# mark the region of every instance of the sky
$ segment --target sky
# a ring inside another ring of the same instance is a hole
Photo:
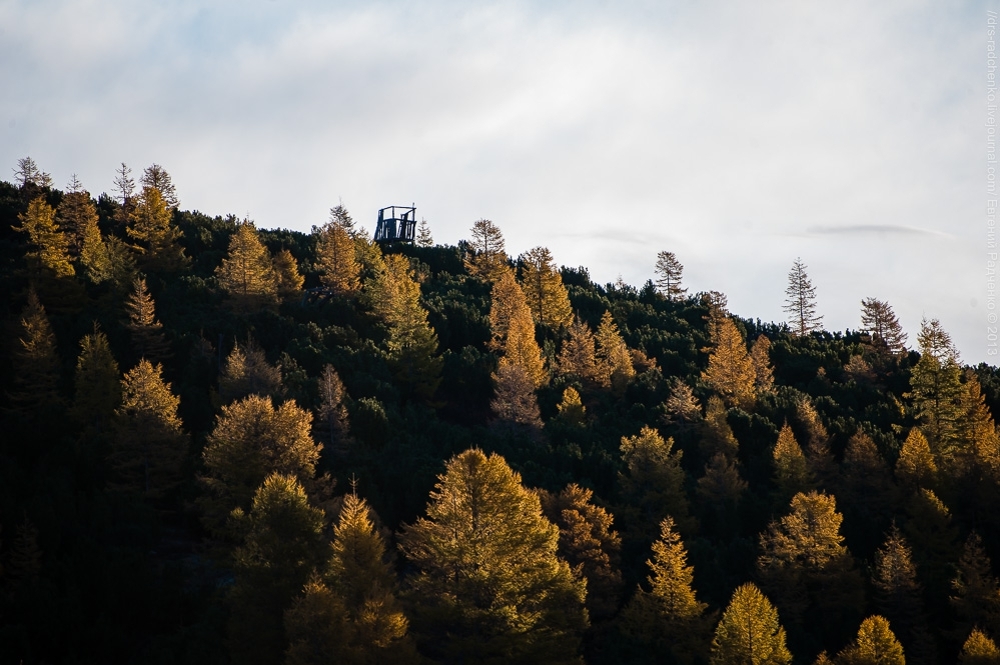
[[[874,296],[891,304],[915,348],[921,319],[937,318],[950,333],[965,363],[998,362],[988,335],[994,297],[987,291],[987,10],[998,10],[997,2],[603,2],[393,2],[0,0],[0,177],[11,180],[17,159],[29,155],[63,188],[74,173],[93,194],[112,191],[115,168],[124,161],[136,177],[152,162],[170,172],[183,209],[251,218],[262,228],[312,229],[340,202],[370,231],[382,206],[415,204],[439,244],[467,239],[474,220],[488,218],[502,228],[510,255],[546,245],[561,265],[587,267],[594,281],[642,284],[652,277],[657,251],[675,252],[690,292],[722,291],[736,315],[781,322],[789,269],[798,257],[807,267],[827,330],[859,329],[861,299]]]

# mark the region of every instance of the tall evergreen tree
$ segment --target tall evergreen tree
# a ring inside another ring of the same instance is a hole
[[[995,642],[979,629],[973,629],[963,646],[958,661],[962,665],[1000,665],[1000,653]]]
[[[242,311],[252,311],[263,306],[274,304],[277,292],[277,282],[268,250],[264,247],[252,222],[246,219],[237,225],[236,231],[230,238],[228,253],[215,272],[220,287],[233,301],[236,308]]]
[[[861,301],[862,309],[862,330],[869,334],[874,344],[882,346],[891,353],[899,353],[905,350],[907,337],[890,305],[883,301],[873,298],[866,298]]]
[[[919,488],[933,489],[936,484],[937,468],[927,440],[918,427],[912,427],[900,451],[895,470],[895,475],[898,483],[904,488],[910,491],[914,491]]]
[[[538,387],[546,381],[546,375],[540,349],[535,338],[534,324],[522,290],[515,280],[512,271],[506,270],[495,280],[491,293],[490,321],[494,347],[502,350],[500,366],[515,365],[521,367]]]
[[[497,280],[503,272],[508,270],[504,239],[499,227],[490,220],[482,219],[475,221],[471,230],[472,236],[470,243],[471,255],[465,259],[465,266],[469,273],[482,279],[491,282]]]
[[[150,272],[175,272],[188,267],[189,260],[180,241],[183,233],[172,221],[172,212],[157,187],[145,186],[140,197],[127,231],[129,236],[139,243],[136,247],[142,267]]]
[[[771,344],[769,338],[764,335],[759,335],[752,345],[750,352],[751,361],[753,365],[755,374],[755,380],[754,384],[755,390],[758,395],[769,393],[773,390],[774,382],[773,368],[770,361],[770,350]]]
[[[140,180],[140,185],[143,190],[147,188],[155,188],[159,193],[166,207],[171,210],[177,210],[179,206],[179,202],[170,174],[161,166],[155,163],[145,169]]]
[[[717,325],[711,327],[711,349],[706,370],[702,374],[702,378],[730,405],[735,405],[745,408],[753,405],[756,399],[756,371],[741,334],[731,318],[725,317],[719,320]]]
[[[587,324],[576,317],[568,331],[569,335],[562,345],[557,362],[558,371],[560,375],[577,378],[581,380],[599,385],[608,385],[599,371],[596,356],[596,342],[592,332]]]
[[[682,451],[673,451],[674,442],[672,438],[664,439],[656,430],[644,426],[638,435],[622,438],[621,443],[622,460],[627,472],[620,475],[619,480],[628,503],[622,515],[631,517],[632,526],[641,540],[651,541],[655,536],[650,524],[655,525],[665,517],[672,516],[680,529],[684,531],[692,527],[687,499],[684,489],[685,474],[680,465]]]
[[[883,546],[876,552],[872,581],[875,591],[876,604],[884,616],[892,622],[911,663],[933,663],[935,657],[934,646],[930,638],[921,592],[922,588],[917,579],[916,567],[913,563],[911,549],[897,527],[893,525]]]
[[[966,541],[961,555],[957,563],[957,572],[951,584],[952,590],[949,600],[955,615],[955,632],[960,639],[976,626],[995,632],[1000,629],[1000,584],[992,572],[991,562],[983,546],[981,537],[973,531]]]
[[[272,264],[278,296],[285,301],[291,301],[301,297],[304,284],[304,278],[300,272],[298,262],[287,248],[276,253],[272,260]]]
[[[69,252],[69,240],[64,232],[59,226],[56,219],[56,210],[47,204],[43,197],[37,197],[30,202],[26,212],[18,215],[21,225],[13,229],[28,234],[30,249],[26,257],[33,270],[59,278],[64,277],[72,277],[75,273]]]
[[[883,616],[875,615],[865,619],[860,626],[856,640],[837,656],[837,662],[846,665],[905,665],[905,660],[903,648],[892,631],[889,623]]]
[[[131,221],[135,213],[137,205],[137,199],[135,191],[135,183],[131,175],[131,170],[123,161],[115,172],[114,182],[116,199],[118,206],[115,212],[115,220],[120,228],[125,228]]]
[[[661,251],[657,255],[657,260],[655,266],[655,272],[657,276],[655,283],[658,289],[668,300],[675,301],[681,300],[688,290],[681,287],[683,267],[673,252]]]
[[[911,398],[923,432],[926,436],[940,468],[953,475],[960,471],[956,468],[959,454],[955,447],[958,440],[959,422],[963,414],[963,403],[966,395],[961,384],[961,371],[957,353],[948,334],[937,319],[929,320],[924,319],[918,339],[921,351],[921,358],[912,369],[910,382],[912,390],[904,396]]]
[[[223,404],[228,404],[251,395],[256,395],[264,397],[281,398],[285,393],[282,378],[281,368],[268,362],[262,349],[251,339],[246,345],[237,343],[226,359],[219,376],[218,396]]]
[[[162,324],[156,318],[155,302],[147,287],[146,278],[137,276],[133,281],[133,290],[126,301],[125,305],[129,320],[127,325],[132,337],[132,346],[140,358],[147,358],[151,360],[162,360],[170,357],[170,347],[164,336]]]
[[[572,309],[569,301],[568,294],[550,251],[543,247],[537,247],[521,255],[520,260],[522,264],[522,279],[521,283],[527,303],[537,324],[557,329],[569,324],[573,318]]]
[[[595,335],[596,346],[597,367],[602,385],[611,385],[619,395],[635,374],[635,370],[629,349],[622,336],[609,311],[605,311]]]
[[[543,425],[541,418],[534,382],[522,366],[511,364],[502,364],[492,376],[494,387],[494,396],[490,404],[492,413],[497,417],[499,425],[504,427],[519,426],[527,429],[529,433],[537,433]]]
[[[58,390],[59,362],[56,346],[56,339],[47,315],[34,289],[28,291],[27,303],[21,314],[17,338],[11,355],[13,371],[8,408],[29,422],[38,422],[41,417],[59,407],[61,400]]]
[[[786,420],[780,432],[773,453],[775,468],[775,478],[781,499],[787,500],[801,492],[806,492],[813,488],[813,483],[806,458]]]
[[[452,662],[534,662],[567,663],[580,662],[577,653],[587,618],[583,605],[586,584],[575,579],[568,565],[557,557],[558,528],[543,517],[538,496],[522,487],[520,477],[496,453],[488,457],[475,448],[453,457],[432,492],[426,516],[404,529],[401,548],[418,572],[410,581],[418,603],[414,608],[414,626],[426,655]]]
[[[434,241],[431,233],[430,228],[425,219],[421,219],[417,227],[416,245],[419,247],[430,247],[434,246]]]
[[[321,272],[321,281],[335,296],[349,298],[357,294],[361,286],[361,265],[357,262],[355,243],[347,229],[340,224],[329,223],[317,231],[317,267]]]
[[[118,365],[113,356],[106,335],[95,326],[94,332],[83,337],[76,367],[75,380],[75,396],[72,409],[72,414],[76,421],[100,432],[105,431],[111,421],[115,411],[121,403],[122,392]]]
[[[86,237],[96,232],[99,237],[97,210],[89,194],[82,186],[74,173],[68,188],[56,211],[56,221],[66,235],[70,254],[75,257],[80,256]]]
[[[349,418],[345,404],[346,392],[343,384],[333,365],[326,364],[317,381],[320,399],[320,403],[314,428],[316,432],[318,441],[322,441],[325,449],[342,454],[346,453],[349,440]]]
[[[816,314],[816,292],[806,272],[806,266],[797,258],[788,276],[788,286],[786,290],[786,300],[783,309],[789,314],[789,326],[793,334],[800,337],[822,328],[822,316]]]
[[[763,594],[751,582],[737,588],[716,629],[712,644],[710,661],[712,665],[786,665],[791,663],[792,657],[786,645],[785,631],[779,622],[778,612]]]

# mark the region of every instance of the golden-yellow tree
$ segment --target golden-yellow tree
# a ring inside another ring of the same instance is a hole
[[[842,651],[837,657],[837,662],[843,665],[905,665],[905,660],[903,648],[892,631],[888,620],[878,614],[865,619],[859,628],[856,640]]]
[[[555,264],[551,253],[546,247],[536,247],[521,255],[522,275],[521,283],[527,302],[536,323],[555,329],[568,325],[573,317],[567,290],[562,281],[561,275]]]
[[[789,500],[798,493],[808,491],[814,487],[806,458],[786,420],[780,432],[773,453],[775,468],[775,478],[782,500]]]
[[[236,230],[230,237],[228,253],[215,272],[220,287],[232,300],[237,309],[247,311],[275,303],[277,291],[276,278],[269,253],[261,241],[253,223],[248,220],[238,223]]]
[[[562,344],[557,363],[559,375],[578,378],[583,381],[600,384],[602,376],[598,369],[596,357],[596,340],[588,325],[577,317],[570,326],[568,332],[568,337]]]
[[[75,387],[75,395],[71,413],[77,422],[100,433],[107,430],[115,410],[121,403],[122,390],[118,365],[112,354],[107,337],[95,324],[94,332],[83,337],[80,344],[81,350],[78,357],[74,379]]]
[[[911,491],[921,488],[933,489],[936,485],[937,466],[927,440],[918,427],[912,427],[901,449],[895,468],[895,475],[898,482],[901,486]]]
[[[129,236],[135,240],[141,266],[146,270],[153,272],[173,272],[186,268],[189,261],[180,242],[183,233],[173,222],[173,215],[171,210],[166,204],[160,192],[156,187],[146,186],[143,190],[127,231]]]
[[[630,526],[640,539],[648,537],[647,543],[655,537],[656,525],[666,516],[672,516],[682,532],[692,527],[687,498],[684,489],[685,474],[680,465],[682,451],[673,451],[674,438],[665,439],[654,429],[644,426],[638,435],[622,437],[620,449],[626,472],[620,475],[619,480],[628,503],[621,516],[629,518]]]
[[[47,204],[42,196],[31,201],[26,212],[18,215],[21,225],[13,229],[28,234],[30,249],[25,257],[34,270],[44,272],[56,277],[71,277],[75,274],[69,251],[69,239],[56,222],[56,210]]]
[[[486,281],[494,281],[499,278],[502,273],[508,270],[508,259],[505,249],[505,242],[499,227],[490,220],[482,219],[475,221],[471,230],[472,238],[469,244],[471,254],[465,258],[465,266],[469,273]]]
[[[629,350],[610,312],[605,310],[595,336],[597,347],[598,374],[602,385],[611,385],[619,394],[636,373]]]
[[[786,633],[780,623],[777,610],[754,584],[748,583],[737,588],[716,629],[712,644],[710,661],[711,665],[789,665],[793,658],[786,645]]]
[[[289,249],[285,248],[275,254],[272,263],[273,270],[275,275],[276,286],[279,297],[286,301],[295,300],[301,296],[304,283],[304,277],[300,272],[298,262]]]
[[[348,231],[341,225],[329,223],[318,231],[317,250],[317,267],[321,272],[321,283],[335,295],[341,297],[352,297],[359,292],[361,285],[361,265],[357,262],[355,243]]]
[[[720,317],[715,325],[710,326],[710,340],[711,344],[707,369],[700,375],[723,399],[727,404],[747,408],[753,405],[756,399],[756,388],[757,374],[753,361],[748,352],[743,337],[732,318],[728,317]]]
[[[125,303],[125,307],[128,318],[127,327],[131,334],[133,348],[140,357],[152,360],[162,360],[170,356],[170,347],[164,336],[162,325],[156,316],[155,302],[148,289],[146,279],[142,277],[138,277],[133,280],[133,289]]]
[[[89,194],[82,186],[74,173],[68,188],[56,211],[56,219],[58,224],[67,236],[69,253],[75,257],[80,256],[86,237],[95,233],[99,236],[98,222],[99,220],[96,208]]]
[[[530,378],[536,387],[542,385],[547,379],[540,347],[535,338],[534,323],[523,293],[510,270],[504,270],[494,284],[491,293],[490,320],[493,340],[491,344],[502,352],[500,366],[513,365],[521,367]]]

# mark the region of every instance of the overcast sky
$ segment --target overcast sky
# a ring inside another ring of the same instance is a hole
[[[251,217],[260,227],[310,230],[340,201],[371,231],[378,207],[415,203],[440,244],[468,238],[472,221],[487,217],[502,227],[512,256],[544,244],[562,265],[588,266],[595,281],[646,282],[660,250],[673,251],[684,265],[689,290],[726,292],[733,313],[780,322],[788,271],[797,256],[807,265],[828,330],[858,329],[861,298],[876,297],[891,303],[915,345],[921,317],[939,318],[968,364],[988,360],[986,293],[986,10],[995,4],[922,2],[853,3],[573,2],[193,2],[0,0],[0,167],[29,155],[63,188],[74,172],[93,194],[111,190],[115,167],[124,160],[137,176],[154,161],[171,172],[183,209]]]

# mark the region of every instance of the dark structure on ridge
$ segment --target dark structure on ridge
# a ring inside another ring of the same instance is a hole
[[[390,206],[378,210],[378,220],[374,236],[375,241],[381,243],[406,242],[411,243],[415,241],[416,220],[415,211],[415,206]]]

